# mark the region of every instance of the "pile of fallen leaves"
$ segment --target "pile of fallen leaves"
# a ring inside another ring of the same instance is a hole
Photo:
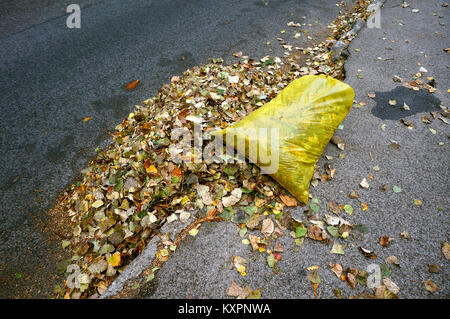
[[[337,216],[327,215],[325,222],[316,219],[314,199],[309,209],[311,218],[308,223],[293,219],[284,208],[298,204],[278,183],[260,172],[258,167],[238,160],[231,163],[213,161],[196,163],[192,161],[196,153],[192,144],[192,155],[185,159],[180,138],[172,139],[170,134],[177,129],[187,130],[193,135],[194,125],[201,125],[204,145],[212,140],[209,133],[214,130],[230,126],[269,101],[293,80],[306,74],[325,74],[343,79],[343,59],[332,60],[330,49],[336,39],[349,30],[356,18],[365,18],[366,3],[361,0],[353,13],[341,16],[331,26],[333,36],[316,46],[304,49],[297,48],[284,59],[268,56],[258,61],[241,56],[239,62],[226,67],[221,59],[213,59],[206,65],[193,67],[163,86],[157,96],[145,101],[118,126],[113,134],[113,143],[105,150],[99,151],[98,155],[82,173],[82,178],[63,196],[59,205],[70,217],[74,225],[72,239],[63,241],[63,247],[71,249],[72,255],[65,273],[67,277],[64,286],[55,288],[56,296],[67,298],[99,297],[108,286],[143,249],[164,222],[188,218],[192,211],[197,211],[198,215],[228,219],[240,225],[240,232],[243,236],[247,230],[260,229],[263,237],[249,236],[248,242],[254,250],[266,251],[272,235],[279,236],[285,229],[300,241],[304,237],[329,242],[330,234],[346,238],[353,226],[339,216],[342,207],[332,207]],[[312,183],[323,182],[333,178],[335,171],[328,165],[321,174],[317,167]],[[278,244],[269,255],[268,263],[273,267],[280,258],[282,247]],[[235,263],[242,274],[246,271],[243,261],[237,259]],[[297,65],[299,55],[305,56],[305,66]],[[252,294],[246,290],[238,295]],[[290,52],[292,46],[283,44]],[[338,253],[341,248],[332,246]]]

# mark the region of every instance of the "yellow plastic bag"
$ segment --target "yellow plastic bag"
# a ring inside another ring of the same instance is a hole
[[[252,162],[259,166],[263,172],[268,173],[301,202],[307,204],[309,184],[314,172],[314,166],[337,128],[349,112],[353,103],[354,93],[353,89],[348,85],[331,77],[323,75],[316,76],[307,75],[293,81],[272,100],[226,129],[214,132],[213,135],[221,140],[226,139],[226,144],[234,148]]]

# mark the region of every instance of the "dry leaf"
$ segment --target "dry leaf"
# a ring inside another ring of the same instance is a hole
[[[125,85],[126,90],[131,90],[135,89],[137,85],[139,82],[139,80],[134,80],[136,81],[133,81]]]
[[[429,292],[433,293],[439,290],[440,290],[440,289],[436,283],[435,283],[431,280],[426,280],[424,284],[426,288]]]
[[[341,264],[337,263],[335,264],[330,262],[329,265],[331,268],[331,269],[339,279],[341,277],[343,270],[343,268]]]
[[[265,236],[269,236],[273,233],[274,229],[274,224],[272,220],[270,219],[264,219],[262,223],[261,234],[262,232]]]
[[[379,242],[381,246],[386,247],[388,246],[390,242],[394,240],[394,238],[386,236],[383,236],[379,238]]]
[[[280,195],[280,198],[285,205],[289,207],[296,207],[297,205],[297,200],[295,198],[287,196],[288,195]]]

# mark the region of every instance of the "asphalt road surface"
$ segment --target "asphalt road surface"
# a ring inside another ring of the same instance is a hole
[[[269,54],[282,54],[275,40],[289,20],[311,23],[310,30],[319,29],[337,15],[336,1],[318,0],[243,1],[185,0],[157,1],[90,0],[77,1],[81,6],[81,29],[66,28],[66,7],[74,1],[40,0],[7,0],[0,3],[0,118],[2,125],[0,140],[1,157],[0,166],[0,297],[47,297],[54,284],[57,258],[61,254],[60,241],[56,235],[42,232],[42,226],[48,223],[45,212],[52,207],[56,198],[76,177],[94,153],[95,147],[105,147],[109,142],[107,131],[112,130],[142,100],[152,97],[163,83],[192,66],[207,62],[209,57],[223,57],[228,62],[233,61],[232,53],[238,51],[256,58]],[[137,79],[141,81],[135,91],[126,91],[123,84]],[[86,123],[82,120],[91,117]]]

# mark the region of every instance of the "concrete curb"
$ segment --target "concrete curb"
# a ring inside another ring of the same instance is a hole
[[[351,30],[341,36],[341,38],[332,46],[331,50],[333,53],[333,61],[337,60],[341,57],[349,57],[348,46],[349,44],[346,43],[345,40],[350,40],[350,42],[367,23],[363,20],[358,18],[355,22]],[[381,8],[387,0],[376,0],[368,6],[367,11],[369,13],[374,13],[381,9]]]

